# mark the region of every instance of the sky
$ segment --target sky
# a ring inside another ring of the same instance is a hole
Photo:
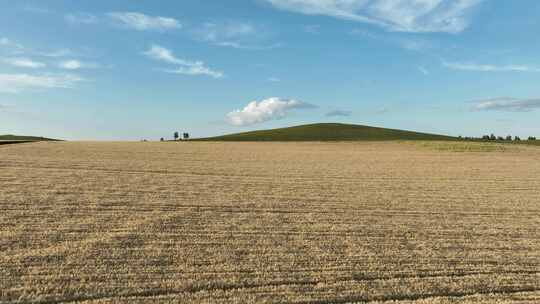
[[[0,134],[18,134],[53,137],[71,140],[131,140],[171,138],[175,131],[191,133],[192,138],[321,122],[341,122],[453,135],[472,136],[494,133],[499,135],[540,136],[540,0],[526,0],[196,0],[82,1],[52,0],[46,1],[0,0]]]

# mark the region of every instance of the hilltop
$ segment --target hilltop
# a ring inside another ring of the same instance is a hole
[[[318,123],[277,129],[254,131],[227,135],[201,139],[211,141],[373,141],[396,140],[455,140],[455,137],[409,131],[349,124],[331,123]]]
[[[8,135],[0,135],[0,144],[19,143],[33,142],[44,141],[60,141],[56,139],[47,138],[43,137],[29,136]]]

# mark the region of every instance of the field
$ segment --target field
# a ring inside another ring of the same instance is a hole
[[[521,144],[492,149],[473,143],[434,143],[380,142],[330,143],[246,143],[228,142],[142,143],[40,142],[0,147],[0,303],[290,303],[521,303],[540,303],[540,148]]]

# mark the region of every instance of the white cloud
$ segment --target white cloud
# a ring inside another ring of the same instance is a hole
[[[226,120],[229,124],[237,126],[247,126],[265,122],[271,120],[280,119],[286,117],[291,109],[305,109],[314,108],[317,107],[311,104],[291,99],[284,99],[276,97],[272,97],[259,102],[254,100],[241,110],[236,110],[231,112],[226,115]]]
[[[319,34],[320,32],[321,26],[319,25],[304,25],[303,28],[304,32],[312,34]]]
[[[442,62],[443,66],[450,69],[464,71],[490,72],[540,72],[540,68],[526,65],[502,65],[482,64],[470,63],[448,62]]]
[[[6,63],[17,67],[28,68],[42,68],[46,67],[46,64],[41,62],[34,61],[28,58],[9,58],[2,60]]]
[[[230,22],[225,24],[207,23],[203,24],[203,26],[195,31],[198,36],[203,40],[207,41],[216,42],[226,40],[235,39],[239,37],[255,34],[257,32],[254,26],[250,24],[246,23]]]
[[[163,69],[164,72],[177,74],[190,75],[206,75],[215,78],[220,78],[224,77],[224,73],[220,71],[216,71],[206,67],[204,62],[200,61],[191,61],[177,58],[170,50],[158,45],[153,45],[150,49],[143,53],[145,55],[152,59],[172,64],[179,66],[179,67],[172,69]]]
[[[173,18],[168,17],[154,16],[149,16],[141,13],[133,12],[112,12],[107,14],[107,15],[115,21],[120,23],[123,26],[140,31],[145,31],[149,30],[162,31],[176,29],[180,29],[182,26],[179,21]]]
[[[57,58],[62,57],[71,56],[75,55],[75,52],[69,49],[58,49],[58,50],[47,52],[39,52],[38,55],[46,57]]]
[[[268,78],[269,83],[270,82],[275,82],[273,83],[277,82],[281,82],[281,79],[276,77],[272,77]]]
[[[22,49],[24,48],[22,45],[10,40],[11,39],[5,38],[7,37],[4,37],[0,38],[0,46],[12,48],[18,49]]]
[[[484,0],[264,0],[279,9],[311,15],[324,15],[344,19],[372,24],[382,27],[390,31],[411,32],[436,32],[459,33],[466,29],[469,24],[469,16],[471,9]]]
[[[72,70],[84,69],[88,69],[99,68],[99,64],[93,63],[82,62],[78,60],[68,60],[60,62],[58,66],[63,69]]]
[[[476,111],[497,111],[520,112],[528,112],[532,111],[536,109],[540,109],[540,98],[522,99],[507,97],[503,97],[499,98],[495,98],[482,100],[473,101],[474,105],[471,110]]]
[[[326,117],[347,117],[352,115],[352,113],[351,111],[339,110],[332,110],[334,111],[330,111],[325,114]]]
[[[198,65],[186,67],[181,67],[174,69],[165,69],[162,71],[169,73],[175,74],[190,75],[195,76],[200,75],[204,75],[212,77],[217,79],[225,77],[223,72],[211,70],[210,68],[206,67],[201,64],[202,65]]]
[[[83,79],[75,75],[40,75],[18,74],[0,74],[0,92],[12,93],[16,93],[26,89],[39,89],[62,88],[71,88],[78,82],[83,81]]]
[[[41,14],[48,14],[53,12],[52,10],[42,7],[31,5],[27,5],[23,7],[23,10],[29,12]]]
[[[66,14],[64,17],[67,22],[71,24],[94,24],[98,23],[99,19],[97,16],[91,14],[85,13],[74,13],[72,14]]]
[[[425,67],[421,66],[419,68],[418,66],[418,71],[425,75],[429,75],[430,74],[428,70]]]
[[[224,23],[205,23],[194,31],[193,32],[195,39],[213,44],[218,46],[249,50],[262,50],[275,48],[280,46],[280,44],[267,44],[261,43],[267,38],[268,33],[249,23],[237,22],[228,22]]]

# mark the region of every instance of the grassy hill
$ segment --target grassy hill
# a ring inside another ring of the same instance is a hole
[[[395,140],[454,140],[457,138],[448,136],[415,132],[358,125],[331,123],[320,123],[277,129],[256,131],[227,135],[202,139],[212,141],[372,141]]]
[[[7,135],[0,135],[0,142],[6,143],[9,142],[27,142],[46,141],[57,141],[59,140],[42,137],[28,136]]]

